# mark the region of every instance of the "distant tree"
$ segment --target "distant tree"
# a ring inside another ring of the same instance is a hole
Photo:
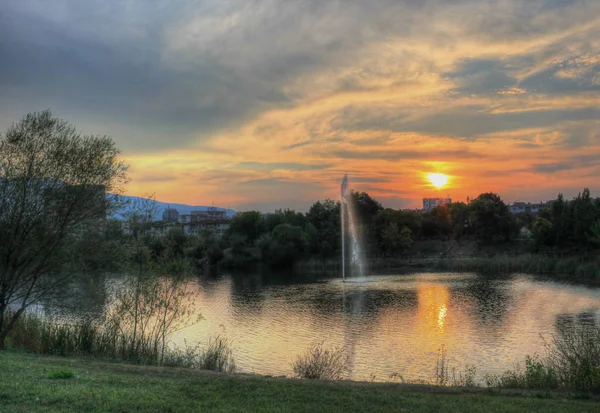
[[[274,213],[270,214],[265,217],[265,232],[270,233],[277,226],[283,224],[288,224],[293,226],[304,227],[306,224],[306,218],[304,214],[288,209],[277,209]]]
[[[315,202],[309,210],[306,216],[308,223],[312,224],[316,230],[316,236],[313,240],[311,247],[316,249],[316,252],[322,256],[330,256],[338,251],[341,243],[341,227],[340,204],[341,203],[327,199],[328,200]]]
[[[102,224],[116,197],[107,197],[107,193],[118,193],[126,180],[126,165],[119,160],[119,153],[112,140],[106,137],[82,136],[69,124],[52,116],[50,111],[29,114],[8,129],[5,135],[0,136],[0,349],[5,346],[6,337],[19,318],[28,307],[54,292],[76,273],[73,267],[75,246],[87,231]]]
[[[470,203],[470,220],[473,231],[481,243],[491,243],[498,240],[509,241],[515,234],[517,230],[514,218],[503,201],[497,194],[491,193],[485,193],[480,195]]]
[[[381,249],[389,256],[394,256],[399,252],[400,248],[400,232],[397,224],[392,222],[388,224],[388,226],[381,232],[382,247]]]
[[[395,223],[390,223],[387,228],[384,229],[381,235],[383,244],[383,248],[387,256],[395,256],[409,249],[413,243],[411,230],[406,226],[401,229],[403,230],[398,230],[398,225]]]
[[[373,220],[372,227],[373,237],[370,241],[373,245],[377,247],[377,252],[389,254],[390,250],[389,241],[394,238],[394,232],[405,227],[409,229],[411,233],[411,239],[417,234],[421,232],[422,227],[422,223],[419,216],[411,212],[400,211],[391,209],[385,209],[378,214]],[[391,229],[392,225],[396,227],[396,230]],[[387,230],[387,235],[384,235]]]
[[[538,248],[545,246],[549,246],[553,244],[552,233],[552,229],[553,225],[550,221],[542,217],[537,217],[532,226],[532,232],[533,238],[535,243]]]
[[[589,231],[599,217],[597,215],[595,202],[591,197],[589,189],[585,188],[570,204],[569,206],[572,211],[572,215],[574,224],[572,228],[573,230],[573,239],[576,244],[586,249],[593,247],[589,242]]]
[[[455,238],[459,238],[467,234],[469,230],[469,216],[470,210],[468,205],[462,202],[455,202],[450,205],[450,212],[451,220],[452,232]]]
[[[404,251],[410,249],[413,243],[412,235],[412,231],[407,227],[403,227],[401,231],[400,232],[400,248]]]
[[[270,236],[263,235],[258,245],[261,247],[264,261],[271,266],[276,267],[287,267],[291,266],[304,255],[305,245],[302,228],[297,226],[293,226],[289,224],[281,224],[274,228]]]
[[[168,256],[170,258],[182,257],[184,255],[187,242],[187,239],[181,227],[174,227],[170,228],[165,236],[165,242],[166,250],[165,252]]]
[[[452,221],[451,210],[449,205],[443,205],[435,207],[431,212],[431,216],[436,227],[436,231],[439,235],[448,236],[452,231]]]
[[[589,229],[588,233],[587,234],[589,244],[594,248],[600,248],[600,219],[599,217]]]
[[[228,231],[230,236],[236,234],[243,238],[246,245],[253,245],[260,235],[266,231],[264,220],[263,220],[259,211],[247,211],[236,214],[232,219]]]
[[[357,211],[359,223],[362,225],[369,226],[375,216],[379,213],[384,210],[384,209],[380,202],[372,198],[369,194],[365,192],[361,192],[351,191],[350,195],[351,201]]]

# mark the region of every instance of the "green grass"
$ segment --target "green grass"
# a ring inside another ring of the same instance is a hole
[[[70,370],[60,369],[61,370],[52,371],[48,374],[48,378],[51,379],[69,379],[74,377],[74,373]]]
[[[272,378],[248,375],[215,373],[173,368],[147,367],[43,356],[37,356],[3,351],[0,355],[0,412],[196,412],[200,411],[231,412],[313,412],[318,411],[401,412],[597,412],[600,408],[598,402],[565,399],[558,393],[529,393],[523,391],[524,396],[493,393],[487,390],[466,390],[455,388],[391,384],[316,381]],[[75,375],[68,380],[51,380],[49,374],[56,371],[69,371]]]

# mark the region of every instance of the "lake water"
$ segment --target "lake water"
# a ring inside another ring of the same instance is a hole
[[[232,340],[236,363],[240,371],[274,375],[292,375],[291,363],[314,342],[323,341],[328,346],[344,346],[350,357],[350,380],[390,380],[390,374],[397,373],[408,379],[432,379],[435,371],[438,349],[445,344],[450,368],[462,369],[468,364],[476,365],[479,380],[487,373],[498,373],[511,368],[526,355],[544,354],[544,339],[549,339],[559,323],[600,323],[600,289],[541,280],[525,275],[517,275],[501,279],[489,279],[470,274],[442,273],[365,276],[364,282],[341,283],[341,279],[313,276],[308,280],[273,277],[259,274],[243,275],[202,276],[190,281],[189,287],[195,296],[197,309],[202,313],[203,320],[176,333],[174,341],[179,344],[205,343],[211,337],[219,334]],[[101,305],[87,299],[88,311],[100,311]]]

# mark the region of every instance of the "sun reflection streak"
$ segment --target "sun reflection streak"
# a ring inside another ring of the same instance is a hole
[[[446,314],[447,312],[447,308],[445,304],[442,304],[440,308],[439,308],[437,324],[440,329],[443,330],[445,321]]]

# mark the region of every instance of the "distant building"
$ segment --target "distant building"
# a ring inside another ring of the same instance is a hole
[[[450,198],[423,198],[423,212],[428,212],[432,211],[435,207],[439,206],[448,205],[452,203],[452,199]]]
[[[171,208],[166,208],[163,213],[162,218],[163,221],[168,222],[178,222],[179,220],[179,213],[177,209]]]
[[[540,212],[542,208],[550,205],[550,202],[542,203],[533,203],[519,202],[515,202],[508,206],[510,212],[514,214],[527,213],[536,214]]]
[[[228,220],[227,213],[225,210],[221,210],[215,207],[210,207],[204,211],[198,211],[200,210],[193,211],[189,214],[183,214],[178,216],[178,222],[183,224],[209,221]]]

